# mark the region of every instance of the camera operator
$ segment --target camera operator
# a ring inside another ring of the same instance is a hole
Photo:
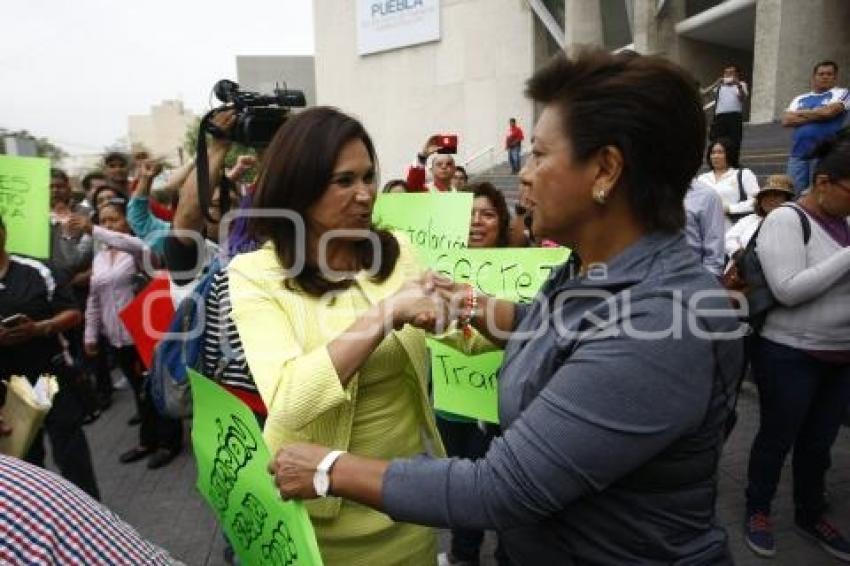
[[[44,424],[44,429],[39,431],[26,457],[27,461],[43,467],[45,456],[43,437],[45,429],[51,443],[52,456],[63,476],[97,499],[99,495],[88,444],[82,428],[84,413],[79,395],[79,374],[72,364],[60,334],[80,326],[82,314],[68,287],[58,286],[52,272],[43,264],[34,260],[10,255],[6,249],[6,229],[0,217],[0,318],[3,322],[0,326],[0,379],[4,380],[14,375],[23,375],[33,384],[41,374],[55,374],[60,386]],[[8,426],[14,427],[15,423],[9,421]]]
[[[417,164],[410,167],[407,177],[408,192],[437,192],[454,191],[451,182],[456,170],[454,155],[437,153],[441,150],[440,135],[435,135],[428,138],[425,143],[421,152],[417,154]],[[438,154],[431,160],[431,168],[432,184],[426,184],[425,171],[428,159],[434,154]]]
[[[191,285],[219,251],[219,224],[221,205],[220,184],[224,171],[225,159],[232,142],[223,138],[213,137],[208,149],[209,185],[213,187],[207,217],[201,209],[197,174],[190,175],[181,189],[180,196],[172,225],[173,232],[165,240],[165,259],[169,271],[192,272],[193,277],[179,277],[172,279],[175,286],[186,293],[191,292]],[[224,132],[230,132],[236,121],[235,111],[226,110],[212,118],[212,124]],[[238,204],[240,196],[234,186],[226,195],[233,208]],[[198,246],[198,239],[189,233],[199,234],[207,246],[202,251]]]

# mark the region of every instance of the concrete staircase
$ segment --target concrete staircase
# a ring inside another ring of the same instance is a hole
[[[764,124],[745,124],[741,157],[741,164],[753,171],[758,178],[759,184],[763,186],[768,176],[774,174],[784,174],[791,144],[791,138],[792,130],[781,126],[781,124],[775,122]],[[518,197],[518,177],[511,174],[510,169],[506,161],[472,176],[471,182],[490,182],[502,191],[511,210]],[[704,165],[699,172],[708,170]]]

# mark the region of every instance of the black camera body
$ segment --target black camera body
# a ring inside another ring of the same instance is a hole
[[[227,80],[219,80],[214,87],[214,93],[219,100],[229,105],[236,111],[236,122],[229,133],[215,132],[237,143],[254,148],[261,148],[268,145],[276,132],[290,114],[292,107],[306,107],[306,100],[303,91],[275,88],[273,95],[263,95],[253,92],[240,90],[237,83]]]

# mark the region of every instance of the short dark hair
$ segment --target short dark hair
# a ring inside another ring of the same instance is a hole
[[[808,157],[818,160],[815,169],[815,175],[827,175],[831,180],[850,179],[850,127],[845,127],[834,135],[819,143]]]
[[[455,167],[456,172],[459,171],[468,179],[468,174],[464,166],[456,166],[456,169]]]
[[[733,63],[730,63],[723,66],[723,70],[730,68],[734,69],[736,73],[740,73],[740,68],[737,64]]]
[[[82,178],[81,183],[83,188],[87,193],[91,188],[91,182],[94,180],[105,180],[106,178],[102,172],[94,171],[87,174]]]
[[[817,73],[818,69],[825,66],[829,66],[833,68],[834,73],[837,74],[839,69],[837,63],[831,60],[824,60],[819,62],[814,66],[813,71],[813,75]]]
[[[56,179],[60,179],[66,183],[69,183],[70,181],[69,177],[65,171],[59,168],[52,167],[50,170],[50,180]]]
[[[713,169],[710,158],[710,155],[714,146],[718,144],[722,146],[726,155],[727,164],[728,166],[736,169],[740,167],[740,161],[739,148],[735,142],[728,138],[722,137],[709,141],[706,149],[705,158],[706,165],[711,169]]]
[[[600,49],[588,49],[571,59],[562,51],[535,73],[527,84],[526,94],[535,102],[556,106],[561,112],[563,134],[571,141],[573,157],[579,161],[587,160],[604,146],[615,146],[623,153],[624,169],[619,183],[625,186],[632,211],[647,230],[678,231],[685,225],[684,197],[700,164],[705,141],[706,123],[695,79],[679,66],[660,57],[644,56],[628,51],[613,54]]]
[[[344,145],[355,140],[362,141],[377,171],[377,158],[372,140],[360,122],[332,107],[314,107],[289,118],[277,131],[266,151],[253,202],[255,208],[287,209],[304,216],[309,208],[319,200],[330,184],[337,159]],[[254,218],[251,224],[252,234],[259,240],[272,241],[281,265],[289,269],[295,261],[295,231],[291,220],[276,218]],[[330,281],[323,277],[319,269],[308,264],[303,270],[284,282],[287,288],[294,289],[293,281],[308,295],[319,296],[330,291],[344,289],[350,286],[350,281]],[[374,279],[379,282],[385,281],[393,272],[400,253],[399,243],[389,231],[372,227],[380,242],[379,265]],[[371,239],[365,239],[356,245],[363,268],[372,268],[373,252]]]
[[[125,153],[118,151],[110,151],[105,154],[103,160],[103,164],[105,165],[112,161],[121,161],[125,166],[129,166],[130,162],[128,157]]]
[[[473,198],[484,197],[490,200],[497,212],[499,220],[499,230],[497,244],[498,247],[507,247],[509,240],[509,235],[510,213],[505,200],[503,193],[492,184],[488,182],[480,182],[471,184],[464,188],[462,192],[469,192],[473,194]]]

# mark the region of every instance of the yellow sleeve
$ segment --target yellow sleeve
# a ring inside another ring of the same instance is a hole
[[[281,278],[263,277],[263,265],[252,264],[249,253],[233,259],[228,269],[233,318],[243,345],[248,366],[271,418],[292,430],[301,429],[326,412],[349,400],[349,394],[343,387],[324,343],[311,349],[305,348],[304,327],[309,318],[316,315],[315,310],[304,297],[283,288]]]

